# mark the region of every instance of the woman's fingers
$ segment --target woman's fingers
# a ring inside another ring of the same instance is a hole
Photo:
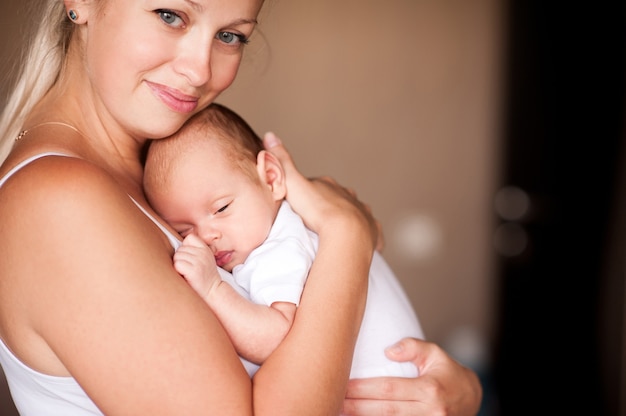
[[[415,378],[385,377],[349,381],[344,408],[344,414],[364,416],[372,414],[400,414],[422,415],[442,414],[463,416],[474,415],[478,412],[482,398],[482,387],[475,373],[457,362],[436,344],[413,338],[405,338],[386,351],[387,356],[394,361],[411,361],[418,367],[419,376]]]
[[[265,149],[269,151],[278,158],[283,167],[287,178],[289,179],[294,175],[301,176],[296,168],[291,156],[278,136],[272,132],[267,132],[263,138],[263,142]]]
[[[310,193],[311,186],[310,181],[303,176],[297,169],[291,156],[279,138],[273,132],[269,132],[264,135],[263,140],[265,149],[277,157],[282,166],[285,173],[285,179],[287,186],[287,198],[292,205],[295,205],[294,208],[298,213],[298,202],[306,198],[307,189]]]
[[[263,140],[266,150],[270,152],[279,160],[283,167],[287,189],[286,198],[295,210],[303,219],[306,225],[314,231],[319,233],[321,229],[332,224],[332,219],[339,217],[357,219],[368,226],[374,247],[379,248],[382,242],[379,223],[375,220],[371,213],[371,209],[356,198],[356,193],[352,190],[339,185],[333,178],[327,176],[310,179],[303,176],[297,169],[291,156],[279,138],[273,132],[269,132],[264,135]]]

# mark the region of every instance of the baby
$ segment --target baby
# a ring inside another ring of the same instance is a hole
[[[145,168],[144,187],[147,198],[156,212],[184,237],[183,244],[174,255],[174,266],[220,319],[251,377],[290,330],[307,276],[317,250],[317,235],[307,228],[285,199],[286,188],[282,166],[272,154],[263,149],[262,141],[239,115],[222,105],[214,103],[193,117],[174,136],[152,142],[148,150]],[[412,362],[392,362],[384,354],[384,349],[404,337],[423,338],[423,332],[408,298],[396,277],[380,254],[375,252],[371,265],[366,308],[355,348],[350,378],[385,376],[416,377],[418,371]],[[233,274],[218,273],[217,266]]]

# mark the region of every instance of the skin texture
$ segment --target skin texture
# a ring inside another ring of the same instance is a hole
[[[320,237],[320,248],[291,331],[250,382],[226,334],[211,311],[171,266],[172,248],[163,233],[138,209],[129,196],[154,215],[143,196],[141,153],[147,139],[167,137],[232,83],[244,51],[236,36],[250,36],[262,2],[257,0],[109,0],[102,2],[65,0],[66,8],[77,11],[76,31],[69,44],[64,68],[55,84],[28,115],[23,126],[30,132],[19,141],[0,169],[0,176],[25,158],[46,151],[58,151],[74,157],[45,157],[23,168],[0,189],[0,252],[0,337],[21,361],[36,370],[52,376],[73,376],[106,415],[194,415],[198,414],[271,415],[338,414],[343,405],[351,356],[364,306],[369,261],[378,238],[377,227],[367,208],[350,192],[328,179],[308,180],[298,172],[285,148],[270,136],[265,143],[284,165],[289,202]],[[447,387],[428,397],[436,409],[450,409],[450,414],[474,414],[480,401],[467,393],[477,389],[470,375],[435,346],[436,355],[421,356],[425,370],[442,367],[436,382]],[[423,386],[422,377],[397,383],[406,394]],[[52,121],[70,123],[78,132],[61,125],[41,124]],[[371,398],[385,398],[387,393],[376,392]],[[156,12],[159,7],[177,12]]]

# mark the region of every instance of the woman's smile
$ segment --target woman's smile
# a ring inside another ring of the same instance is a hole
[[[155,95],[167,106],[172,110],[181,113],[191,113],[198,107],[198,98],[196,97],[185,94],[175,89],[147,81],[145,81]]]

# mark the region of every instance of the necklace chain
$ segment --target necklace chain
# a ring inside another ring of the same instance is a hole
[[[21,140],[22,138],[28,134],[28,132],[38,127],[46,125],[58,125],[67,127],[73,130],[79,134],[81,134],[79,130],[75,127],[69,124],[63,122],[53,121],[48,121],[50,122],[45,122],[38,124],[34,126],[29,129],[21,131],[15,139],[15,143]]]

